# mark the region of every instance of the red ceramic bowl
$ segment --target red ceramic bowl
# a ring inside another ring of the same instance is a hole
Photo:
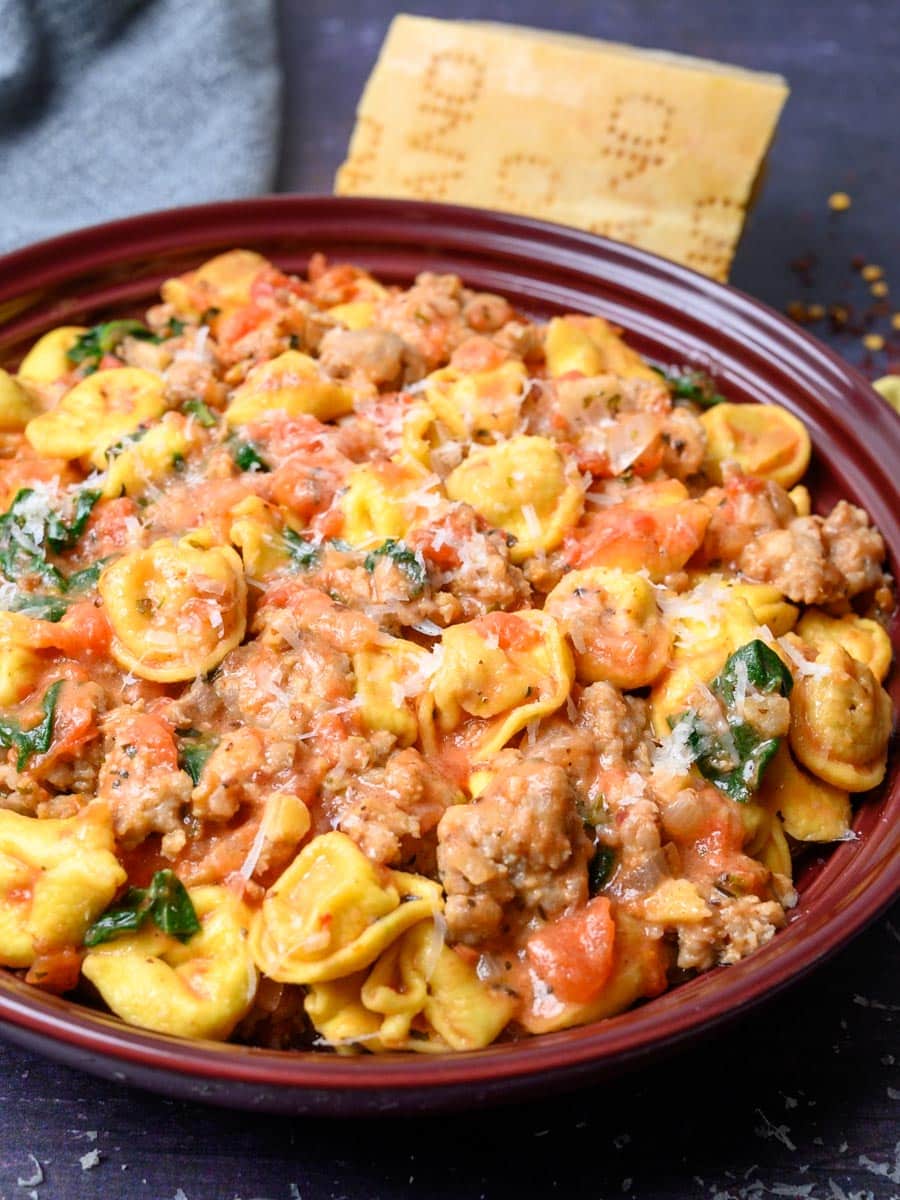
[[[456,272],[473,287],[502,293],[529,314],[544,317],[563,310],[601,313],[624,327],[633,345],[660,362],[702,364],[729,398],[779,402],[803,417],[812,434],[815,451],[811,477],[819,506],[844,495],[867,509],[884,534],[895,575],[900,551],[900,508],[895,480],[900,461],[900,421],[852,367],[774,312],[729,288],[636,249],[540,222],[461,208],[390,200],[280,197],[163,212],[88,229],[14,253],[0,261],[0,363],[14,364],[35,337],[57,323],[85,322],[149,304],[163,279],[227,248],[255,248],[288,270],[302,270],[313,250],[364,265],[387,281],[407,284],[418,271]],[[209,1043],[193,1043],[131,1029],[109,1016],[39,993],[0,971],[0,1020],[4,1037],[110,1079],[225,1105],[265,1110],[350,1115],[464,1108],[598,1079],[678,1045],[743,1012],[813,968],[871,921],[900,890],[900,783],[896,754],[885,786],[856,805],[855,838],[806,861],[799,877],[800,902],[787,927],[770,944],[735,966],[716,969],[626,1014],[584,1027],[473,1053],[438,1058],[414,1056],[339,1058],[319,1053],[282,1053]]]

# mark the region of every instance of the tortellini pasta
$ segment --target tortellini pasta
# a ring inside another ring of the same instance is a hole
[[[654,684],[650,696],[651,715],[658,737],[667,737],[669,733],[669,718],[687,709],[689,698],[698,685],[706,685],[716,676],[730,654],[758,636],[759,625],[746,600],[741,595],[730,595],[726,592],[726,599],[716,606],[704,598],[709,607],[694,616],[682,617],[678,623],[676,644],[671,656],[670,664]]]
[[[411,701],[425,690],[430,660],[429,654],[413,643],[399,638],[386,638],[383,643],[355,653],[352,658],[361,717],[367,728],[385,730],[395,735],[400,746],[408,746],[417,738],[419,724]]]
[[[402,539],[439,498],[432,490],[434,478],[418,464],[383,461],[354,467],[348,475],[346,491],[341,499],[343,518],[342,537],[354,546],[366,547],[375,546],[390,538]]]
[[[40,819],[0,810],[0,964],[21,968],[30,966],[39,955],[80,945],[88,926],[109,904],[127,875],[115,856],[113,830],[109,811],[104,804],[93,803],[75,817],[60,819]]]
[[[111,653],[124,668],[143,678],[167,682],[191,679],[212,669],[242,640],[246,629],[246,587],[241,559],[231,547],[205,546],[199,536],[160,540],[146,549],[133,551],[109,564],[100,575],[99,588],[114,635]]]
[[[267,893],[252,925],[250,947],[258,967],[269,977],[281,982],[308,984],[336,980],[367,967],[406,930],[421,920],[432,919],[442,908],[441,886],[424,877],[382,868],[367,858],[350,838],[338,831],[320,835],[309,842]]]
[[[33,620],[24,614],[0,612],[0,705],[9,706],[21,701],[33,688],[44,665],[44,661],[34,647],[32,634]]]
[[[785,832],[798,842],[832,842],[845,838],[850,828],[851,810],[848,792],[814,777],[797,766],[787,746],[783,744],[765,774],[760,794],[760,801],[780,814]]]
[[[26,390],[5,370],[0,369],[0,432],[21,430],[35,414],[34,406]]]
[[[242,385],[236,389],[225,413],[226,420],[230,426],[239,426],[257,420],[274,410],[280,410],[291,416],[310,415],[326,422],[353,410],[353,394],[347,387],[323,376],[315,360],[297,350],[289,350],[253,368]]]
[[[474,442],[492,441],[501,436],[510,437],[516,426],[527,385],[527,374],[524,364],[517,360],[510,360],[493,369],[476,372],[463,372],[454,367],[442,368],[425,379],[425,397],[434,415],[449,431],[451,436],[470,439]]]
[[[83,974],[95,986],[112,1011],[132,1025],[182,1037],[224,1040],[248,1011],[256,995],[258,975],[247,945],[251,911],[228,889],[217,885],[190,889],[189,895],[202,929],[184,942],[151,924],[89,950],[82,965]]]
[[[142,424],[160,416],[166,408],[164,380],[159,376],[137,367],[122,367],[99,371],[83,379],[67,392],[56,407],[32,419],[25,428],[26,438],[40,455],[70,459],[84,459],[101,470],[106,466],[106,450],[135,432]]]
[[[676,479],[665,479],[630,488],[620,501],[589,515],[584,524],[567,545],[567,556],[572,567],[613,567],[632,572],[645,571],[653,581],[662,581],[668,575],[682,569],[701,545],[710,517],[710,510],[699,501],[691,498],[685,485]]]
[[[653,587],[643,576],[601,567],[569,572],[548,595],[544,611],[553,616],[568,635],[574,649],[576,673],[580,681],[589,683],[605,680],[625,689],[639,688],[652,683],[667,664],[672,641],[671,629],[659,611]]]
[[[229,532],[229,540],[239,549],[246,574],[254,579],[260,580],[288,566],[290,562],[290,554],[283,530],[283,519],[274,507],[258,497],[250,496],[240,502],[232,511],[232,521]]]
[[[178,461],[183,459],[199,441],[199,432],[196,427],[191,431],[190,424],[179,414],[165,414],[160,423],[153,426],[132,443],[127,443],[115,453],[107,452],[108,463],[103,491],[104,497],[113,498],[123,495],[139,496],[149,488],[163,481]]]
[[[659,383],[659,377],[634,350],[627,345],[612,326],[601,317],[566,316],[551,319],[547,329],[545,350],[548,372],[554,377],[576,371],[586,376],[595,376],[605,372],[613,373],[622,378],[637,378]]]
[[[66,375],[72,370],[72,364],[66,355],[81,335],[87,332],[86,326],[61,326],[47,332],[34,344],[21,362],[18,373],[21,380],[37,384],[52,383]]]
[[[232,250],[216,256],[203,264],[196,270],[163,282],[161,289],[163,302],[172,305],[178,316],[199,319],[211,310],[225,312],[247,304],[251,298],[251,286],[262,270],[270,265],[267,260],[256,252],[245,250]]]
[[[479,1049],[491,1043],[509,1022],[517,1007],[516,1000],[500,988],[490,986],[479,979],[475,965],[445,945],[433,922],[419,922],[383,952],[369,972],[330,982],[311,984],[305,1008],[318,1032],[330,1043],[338,1045],[360,1043],[370,1049],[433,1052]]]
[[[495,753],[528,724],[552,713],[565,703],[575,677],[573,657],[555,619],[542,610],[525,610],[512,614],[492,614],[444,630],[440,665],[429,683],[441,731],[450,732],[467,716],[483,719],[472,748],[473,762]]]
[[[889,670],[892,658],[892,649],[890,639],[885,629],[875,621],[852,613],[836,618],[814,608],[806,611],[796,628],[797,635],[807,644],[818,651],[831,644],[838,644],[852,657],[868,666],[879,682],[883,681]]]
[[[702,417],[707,436],[707,458],[705,466],[711,478],[721,478],[721,464],[726,461],[737,462],[745,473],[773,481],[786,488],[794,487],[808,467],[811,450],[809,435],[801,421],[781,406],[768,404],[741,404],[721,403],[709,409]]]
[[[576,468],[567,462],[559,448],[548,438],[522,435],[474,452],[446,478],[446,490],[451,499],[467,502],[491,524],[503,529],[515,539],[510,551],[511,561],[518,563],[542,551],[550,551],[560,544],[567,530],[576,523],[583,509],[583,487]]]
[[[822,647],[816,660],[817,671],[797,677],[791,696],[790,744],[795,756],[809,771],[834,787],[852,792],[866,791],[878,785],[884,776],[892,719],[891,700],[867,665],[851,657],[838,643]]]

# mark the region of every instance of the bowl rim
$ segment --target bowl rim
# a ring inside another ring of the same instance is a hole
[[[53,1044],[67,1045],[113,1063],[186,1076],[282,1090],[367,1094],[426,1092],[508,1084],[547,1075],[575,1078],[602,1064],[625,1064],[679,1043],[736,1016],[804,976],[878,916],[900,892],[900,818],[890,827],[881,819],[881,839],[864,860],[868,884],[847,897],[839,887],[831,916],[810,931],[791,923],[770,944],[732,967],[719,967],[671,991],[663,1018],[657,1000],[601,1022],[471,1052],[432,1057],[404,1054],[347,1058],[315,1052],[275,1051],[218,1043],[192,1042],[129,1027],[117,1019],[39,992],[0,972],[0,1027],[51,1052]],[[690,298],[692,319],[710,335],[715,314],[730,318],[730,328],[770,344],[774,364],[811,372],[854,399],[853,413],[833,411],[832,447],[838,444],[842,427],[871,452],[900,464],[900,423],[855,367],[761,301],[644,250],[578,230],[530,218],[462,206],[380,198],[281,195],[160,210],[65,233],[0,257],[0,305],[22,294],[21,278],[31,291],[131,257],[192,246],[187,230],[207,230],[196,246],[199,262],[203,240],[244,245],[276,222],[281,229],[321,221],[323,229],[361,222],[377,240],[380,230],[405,222],[415,233],[450,238],[455,252],[473,251],[488,242],[499,258],[520,257],[524,249],[555,256],[550,270],[582,272],[615,295],[639,284],[658,288],[670,308]],[[847,476],[856,486],[885,486],[884,512],[897,508],[897,487],[886,472],[873,477],[850,465]],[[694,1000],[695,984],[715,976],[718,985]],[[881,800],[900,814],[900,787]],[[867,429],[861,442],[853,427],[861,424]]]

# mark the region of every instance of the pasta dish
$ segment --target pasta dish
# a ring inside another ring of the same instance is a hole
[[[844,500],[818,514],[804,483],[811,443],[804,424],[782,406],[729,402],[703,373],[648,364],[603,317],[568,314],[538,323],[451,275],[421,274],[409,288],[386,287],[363,269],[313,256],[305,278],[285,274],[253,251],[231,250],[166,283],[146,315],[50,330],[0,382],[0,964],[36,986],[110,1011],[131,1024],[176,1036],[351,1053],[459,1052],[610,1017],[702,970],[742,960],[774,937],[797,901],[791,863],[805,845],[853,838],[851,799],[882,782],[892,721],[886,624],[895,604],[881,536],[862,510]]]

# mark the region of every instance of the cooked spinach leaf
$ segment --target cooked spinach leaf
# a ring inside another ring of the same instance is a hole
[[[261,456],[257,448],[252,442],[234,439],[231,444],[231,452],[233,460],[241,471],[254,472],[268,472],[270,467]]]
[[[185,942],[200,930],[201,926],[187,890],[170,868],[155,872],[148,889],[130,888],[119,903],[111,907],[88,928],[83,944],[92,947],[112,939],[121,934],[139,930],[151,918],[160,930]]]
[[[735,707],[736,694],[750,687],[759,692],[788,696],[794,683],[791,674],[777,654],[761,640],[756,639],[741,647],[728,658],[723,668],[710,684],[710,689],[722,705],[728,729],[713,729],[697,712],[687,711],[669,718],[671,731],[681,730],[685,744],[702,775],[734,800],[745,804],[759,788],[764,771],[778,750],[781,738],[763,737],[753,724],[743,719]]]
[[[309,570],[316,566],[320,557],[320,547],[290,528],[284,528],[283,537],[293,565],[302,570]]]
[[[32,754],[47,752],[52,741],[56,708],[59,692],[62,686],[62,681],[58,680],[47,689],[42,701],[43,720],[30,729],[24,731],[14,718],[0,718],[0,746],[7,749],[14,747],[17,751],[16,770],[23,770]]]
[[[93,507],[100,498],[101,492],[84,489],[77,495],[72,522],[67,524],[29,487],[18,491],[9,509],[0,516],[0,570],[7,579],[14,580],[27,573],[33,573],[61,591],[67,590],[68,583],[60,571],[46,560],[47,547],[58,553],[73,547],[82,534]]]
[[[707,373],[699,369],[683,368],[681,372],[656,367],[652,368],[665,380],[676,399],[688,400],[704,408],[712,407],[725,401],[725,397],[717,392],[713,381]]]
[[[178,732],[178,759],[179,765],[191,778],[194,784],[198,783],[203,770],[217,743],[215,739],[208,738],[195,730],[191,729]]]
[[[728,658],[723,668],[711,683],[711,690],[729,706],[733,706],[735,691],[742,677],[745,688],[748,684],[758,691],[770,694],[776,692],[789,697],[793,684],[793,677],[779,656],[762,640],[756,639],[741,647]]]
[[[89,374],[97,370],[104,355],[113,352],[126,336],[130,336],[149,341],[158,341],[157,337],[142,323],[136,320],[123,319],[98,324],[79,336],[73,345],[67,352],[67,357],[73,365],[80,366]]]
[[[21,613],[30,617],[55,623],[61,620],[68,608],[68,602],[61,597],[56,597],[45,595],[19,592],[8,603],[6,611]]]
[[[611,876],[615,865],[615,852],[610,846],[598,845],[594,855],[588,864],[588,875],[589,891],[591,896],[596,896]]]
[[[204,428],[214,428],[218,422],[215,414],[201,398],[191,398],[182,404],[182,411],[189,416],[193,416],[200,426]]]
[[[365,570],[373,572],[380,557],[387,557],[401,569],[413,585],[413,595],[419,595],[423,590],[427,581],[426,567],[420,557],[401,540],[390,538],[367,554],[364,563]]]

